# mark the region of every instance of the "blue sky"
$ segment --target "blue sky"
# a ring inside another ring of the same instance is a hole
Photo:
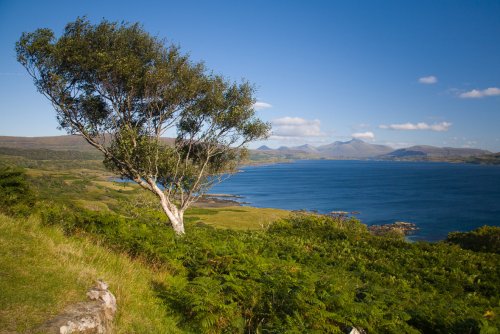
[[[210,69],[236,81],[245,78],[256,85],[260,118],[273,123],[273,136],[265,143],[270,146],[328,143],[337,140],[347,140],[354,136],[370,142],[402,147],[417,144],[460,147],[478,147],[500,152],[500,1],[181,1],[0,1],[0,135],[41,136],[65,134],[58,130],[54,112],[49,102],[37,92],[26,72],[15,60],[14,44],[23,32],[47,26],[60,35],[65,24],[84,14],[95,23],[104,18],[115,21],[141,22],[146,30],[178,45],[196,61],[203,60]]]

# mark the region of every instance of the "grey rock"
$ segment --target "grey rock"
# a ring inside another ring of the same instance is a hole
[[[344,332],[347,334],[366,334],[366,331],[360,328],[354,327],[348,327],[346,331]]]
[[[108,289],[108,285],[104,282],[98,279],[96,286],[92,287],[87,293],[89,301],[77,303],[69,306],[59,315],[45,323],[35,331],[38,333],[59,334],[71,334],[75,333],[88,334],[109,334],[112,330],[112,322],[117,309],[116,298]]]

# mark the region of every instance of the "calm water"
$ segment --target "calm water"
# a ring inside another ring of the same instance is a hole
[[[415,223],[421,228],[411,239],[432,241],[445,238],[449,231],[467,231],[483,225],[500,225],[500,166],[490,166],[463,164],[365,161],[333,161],[311,160],[292,163],[243,168],[242,172],[235,175],[212,189],[211,193],[223,193],[243,196],[242,201],[256,207],[271,207],[292,210],[304,209],[327,213],[333,211],[360,211],[358,218],[368,225],[390,223],[397,221],[406,221]]]

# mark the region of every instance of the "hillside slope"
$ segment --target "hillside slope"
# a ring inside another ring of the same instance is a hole
[[[6,217],[0,214],[0,333],[25,333],[57,314],[67,305],[86,299],[85,294],[88,288],[93,285],[96,279],[101,278],[109,283],[111,291],[115,294],[118,304],[118,311],[115,321],[115,333],[180,333],[174,320],[168,316],[167,311],[151,288],[151,282],[164,279],[168,274],[160,271],[153,272],[137,261],[132,261],[126,256],[113,253],[88,240],[65,237],[59,229],[42,227],[37,219],[32,218],[25,221]]]
[[[353,139],[346,142],[340,142],[338,141],[331,144],[318,147],[318,151],[325,155],[329,157],[334,157],[338,158],[342,157],[357,158],[366,158],[373,157],[393,151],[393,148],[383,145],[370,144],[358,139]]]
[[[64,135],[62,136],[32,137],[22,137],[4,136],[0,136],[0,147],[16,148],[23,149],[38,149],[61,150],[67,150],[82,151],[86,152],[96,150],[86,142],[81,136]]]
[[[0,147],[23,149],[42,149],[68,151],[66,150],[85,152],[94,152],[97,150],[86,142],[83,137],[76,135],[63,135],[61,136],[33,137],[24,137],[0,136]],[[161,138],[165,143],[169,143],[173,142],[173,138]]]

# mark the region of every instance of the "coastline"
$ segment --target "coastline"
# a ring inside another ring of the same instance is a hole
[[[199,199],[194,204],[194,206],[200,208],[219,208],[233,206],[241,206],[245,204],[249,204],[250,203],[242,202],[236,200],[244,197],[235,195],[227,194],[205,194]]]

